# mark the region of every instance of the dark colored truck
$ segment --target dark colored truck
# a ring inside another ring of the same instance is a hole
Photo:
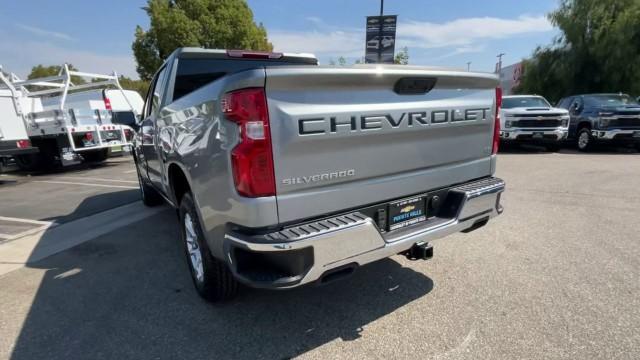
[[[313,283],[324,283],[352,273],[359,266],[400,253],[415,261],[432,257],[431,241],[460,231],[467,232],[478,229],[503,211],[499,200],[506,184],[494,176],[499,139],[500,92],[495,74],[405,66],[320,67],[312,56],[187,48],[176,50],[159,70],[150,85],[141,122],[135,125],[134,155],[143,201],[147,206],[166,200],[178,210],[182,241],[193,282],[200,295],[215,302],[233,297],[239,281],[251,287],[282,289]]]
[[[587,94],[571,96],[561,99],[556,107],[567,109],[570,115],[569,138],[575,140],[580,151],[591,151],[597,142],[606,143],[633,144],[640,152],[640,104],[630,96],[625,94]]]

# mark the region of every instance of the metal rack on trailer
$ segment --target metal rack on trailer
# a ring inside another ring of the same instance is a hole
[[[20,155],[16,157],[17,163],[24,168],[54,167],[59,164],[63,166],[75,164],[82,160],[101,161],[107,159],[109,148],[130,145],[125,132],[129,127],[112,123],[112,112],[106,109],[78,108],[70,108],[66,106],[67,95],[83,90],[114,87],[121,92],[132,112],[137,116],[137,112],[130,102],[120,84],[116,73],[109,75],[73,71],[65,64],[57,76],[23,80],[11,73],[8,78],[0,73],[0,88],[8,89],[11,93],[17,118],[21,118],[31,143],[40,150],[38,154]],[[42,98],[53,96],[56,100],[54,104],[43,105]],[[71,77],[78,77],[84,79],[85,83],[74,84]]]

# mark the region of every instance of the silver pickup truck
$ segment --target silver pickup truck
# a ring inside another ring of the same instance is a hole
[[[402,66],[320,67],[313,56],[185,48],[176,50],[160,68],[151,83],[142,119],[137,125],[133,151],[144,204],[155,205],[165,200],[177,209],[187,261],[198,293],[211,302],[232,298],[239,283],[262,288],[290,288],[314,282],[324,283],[352,273],[357,267],[399,253],[411,259],[426,259],[432,256],[430,241],[453,233],[474,231],[502,212],[500,197],[506,184],[494,175],[499,137],[498,113],[501,99],[497,78],[491,74]]]

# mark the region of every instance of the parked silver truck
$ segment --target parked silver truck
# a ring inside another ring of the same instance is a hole
[[[500,136],[503,142],[519,144],[522,143],[536,143],[544,145],[549,151],[557,151],[561,142],[566,140],[568,136],[569,122],[570,118],[569,113],[566,109],[552,107],[544,97],[537,95],[512,95],[503,97],[500,116],[501,122],[501,129]]]
[[[429,241],[454,233],[473,231],[501,213],[500,196],[506,184],[494,176],[499,135],[500,92],[495,74],[402,66],[319,67],[313,56],[303,55],[181,48],[175,51],[160,68],[151,83],[141,122],[135,125],[134,156],[144,204],[155,205],[165,200],[177,209],[186,258],[198,294],[211,301],[227,300],[236,293],[238,282],[261,288],[290,288],[314,282],[324,283],[352,273],[357,267],[399,253],[411,259],[429,259],[433,253]]]

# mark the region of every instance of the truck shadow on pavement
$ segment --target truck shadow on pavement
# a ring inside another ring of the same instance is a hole
[[[15,360],[42,358],[52,359],[143,358],[192,359],[290,358],[338,339],[347,341],[359,338],[368,324],[429,293],[434,285],[431,279],[389,258],[361,268],[351,277],[323,286],[311,286],[285,291],[271,291],[243,289],[236,300],[222,305],[212,305],[200,299],[193,289],[179,239],[175,212],[167,210],[28,266],[44,272],[40,284],[24,284],[14,291],[26,301],[32,301],[11,356]]]

